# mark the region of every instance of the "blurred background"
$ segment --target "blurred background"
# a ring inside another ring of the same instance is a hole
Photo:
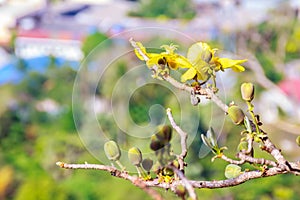
[[[83,114],[86,106],[77,101],[72,110],[72,97],[76,76],[81,69],[83,79],[95,78],[94,68],[104,68],[104,59],[108,62],[113,55],[117,55],[116,49],[131,49],[127,38],[133,37],[147,45],[158,47],[163,44],[174,43],[180,45],[180,53],[184,54],[191,43],[191,38],[195,41],[203,41],[223,50],[222,54],[249,59],[245,66],[247,70],[241,74],[223,73],[219,77],[221,84],[220,96],[227,103],[233,100],[239,105],[246,108],[240,99],[239,86],[242,82],[250,81],[256,84],[255,112],[260,114],[264,123],[263,128],[270,133],[270,137],[289,160],[300,160],[300,152],[295,140],[300,133],[300,0],[145,0],[136,1],[112,0],[0,0],[0,199],[122,199],[126,197],[132,199],[149,199],[144,192],[125,181],[112,177],[107,173],[99,171],[62,170],[54,164],[58,161],[77,163],[101,163],[95,154],[87,150],[86,144],[77,133],[82,130],[89,130],[89,117]],[[203,102],[197,111],[200,116],[189,148],[187,175],[189,179],[204,180],[224,179],[225,162],[218,160],[211,164],[211,154],[201,157],[201,143],[199,135],[206,132],[209,124],[220,128],[222,133],[219,138],[220,144],[229,147],[228,155],[234,157],[240,129],[233,126],[220,110],[212,113],[210,103]],[[141,64],[132,52],[111,63],[101,83],[94,88],[93,93],[97,103],[93,110],[103,131],[108,134],[108,138],[116,140],[125,149],[133,145],[116,124],[110,106],[110,101],[115,86],[122,76],[136,66]],[[300,195],[299,187],[300,178],[290,175],[281,175],[248,182],[232,188],[212,190],[201,189],[196,191],[204,199],[298,199]],[[164,122],[164,111],[159,107],[153,110],[155,118],[148,115],[148,110],[156,104],[166,107],[172,106],[176,119],[180,121],[180,109],[175,97],[162,86],[155,84],[150,84],[132,94],[128,104],[130,116],[134,123],[142,126],[151,123],[155,126]],[[169,29],[180,33],[176,37],[166,34],[154,34],[155,31],[138,31],[132,34],[131,30],[146,27]],[[89,82],[84,82],[80,85],[82,93],[92,87]],[[167,198],[172,200],[176,196],[164,191],[160,192]],[[150,142],[146,140],[140,143],[146,152]],[[224,119],[225,123],[212,122],[210,117]],[[192,113],[195,107],[185,107],[183,112]],[[185,131],[195,121],[185,122]],[[258,150],[256,156],[267,156]],[[150,77],[150,73],[146,70],[145,76]],[[73,114],[77,116],[75,125]],[[176,140],[171,145],[176,148]],[[99,154],[103,147],[99,144]]]

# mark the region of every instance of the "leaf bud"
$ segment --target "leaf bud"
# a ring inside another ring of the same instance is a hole
[[[121,155],[120,149],[118,145],[115,141],[111,140],[107,142],[104,145],[104,150],[106,155],[109,160],[114,161],[119,160],[119,159]]]
[[[231,119],[232,120],[234,124],[238,125],[242,123],[243,123],[245,115],[244,114],[241,108],[235,105],[233,105],[229,107],[228,110],[228,114]]]
[[[229,179],[234,178],[235,178],[240,175],[241,171],[241,167],[237,165],[233,164],[228,164],[225,169],[225,177]]]
[[[129,149],[128,154],[128,158],[130,162],[134,165],[136,165],[136,166],[141,164],[142,160],[142,154],[139,148],[135,147],[131,147],[133,148]]]
[[[250,102],[253,100],[254,96],[255,87],[254,86],[252,83],[243,83],[241,86],[241,92],[243,100]]]

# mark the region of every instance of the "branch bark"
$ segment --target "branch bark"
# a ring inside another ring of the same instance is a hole
[[[170,108],[169,108],[166,110],[168,118],[172,126],[177,132],[180,136],[181,148],[181,153],[178,158],[179,165],[179,169],[182,171],[184,171],[184,167],[185,165],[184,160],[186,156],[188,151],[187,150],[187,133],[182,130],[176,123],[172,115],[172,112]]]
[[[152,180],[144,181],[135,176],[130,175],[126,172],[118,170],[114,167],[97,164],[87,164],[89,163],[81,164],[71,164],[60,162],[55,163],[60,167],[66,169],[89,169],[105,171],[110,172],[113,176],[127,180],[144,190],[147,187],[148,194],[150,190],[153,197],[159,195],[157,191],[153,190],[148,187],[157,187],[165,189],[171,189],[174,191],[177,185],[183,185],[185,181],[179,180],[173,180],[172,183],[159,182],[157,178]],[[257,171],[259,170],[254,171],[244,172],[239,176],[235,178],[231,179],[222,180],[204,181],[199,181],[185,179],[195,188],[205,188],[214,189],[219,188],[230,187],[238,185],[250,180],[272,176],[280,174],[284,174],[289,173],[289,171],[283,170],[279,167],[274,167],[263,170],[265,171]],[[291,162],[290,165],[294,167],[299,167],[300,163],[298,161],[297,163]]]
[[[110,172],[111,175],[116,177],[124,179],[129,181],[136,186],[142,189],[143,190],[154,199],[157,200],[163,200],[162,196],[155,190],[154,189],[149,187],[150,186],[154,186],[154,184],[152,185],[147,184],[147,182],[142,180],[136,176],[132,176],[128,174],[129,173],[125,171],[121,171],[114,167],[110,166],[103,165],[97,164],[87,164],[89,163],[81,164],[69,164],[62,162],[58,162],[55,164],[62,168],[67,169],[88,169],[105,171]]]

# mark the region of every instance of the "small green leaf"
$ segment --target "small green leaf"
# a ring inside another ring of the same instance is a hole
[[[207,132],[207,137],[210,141],[213,147],[219,146],[217,144],[216,137],[215,133],[212,127],[209,127],[208,131]]]
[[[241,141],[238,146],[237,150],[240,151],[246,150],[245,151],[248,149],[248,142],[246,141]]]
[[[211,149],[213,148],[212,144],[210,142],[207,137],[203,134],[201,134],[201,138],[204,144]]]
[[[251,134],[252,132],[252,130],[250,122],[248,117],[246,115],[244,118],[244,124],[247,131]]]

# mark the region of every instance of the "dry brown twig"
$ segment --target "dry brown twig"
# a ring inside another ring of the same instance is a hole
[[[237,177],[230,179],[222,180],[204,181],[190,180],[185,176],[184,171],[185,164],[184,160],[188,152],[187,141],[188,134],[177,125],[172,115],[171,109],[169,108],[165,111],[172,126],[180,136],[181,152],[177,157],[179,165],[179,169],[170,164],[169,166],[179,178],[173,180],[169,183],[160,181],[156,178],[149,180],[144,180],[135,176],[131,175],[126,171],[119,170],[115,167],[97,164],[69,164],[61,162],[55,163],[60,167],[66,169],[91,169],[105,171],[109,172],[113,176],[127,180],[143,190],[154,199],[162,199],[162,196],[153,188],[171,189],[175,194],[177,185],[183,185],[186,189],[191,199],[197,199],[197,197],[194,188],[208,188],[212,189],[236,186],[252,179],[262,178],[270,176],[274,176],[279,174],[292,173],[296,175],[300,175],[300,162],[288,162],[284,157],[281,152],[271,141],[266,135],[262,140],[263,145],[261,149],[272,155],[275,161],[268,160],[263,158],[255,158],[249,155],[248,154],[252,146],[253,140],[249,140],[249,146],[247,152],[240,152],[235,156],[240,160],[234,160],[228,157],[223,154],[218,157],[229,163],[239,165],[246,163],[255,164],[259,164],[263,166],[263,170],[246,171],[242,173]],[[209,98],[226,113],[229,107],[219,99],[210,88],[198,88],[195,92],[195,88],[179,82],[174,79],[166,73],[162,78],[178,89],[186,91],[190,94],[193,92],[198,95],[203,95]],[[145,60],[149,59],[139,48],[134,40],[130,38],[131,45],[142,55]],[[158,68],[154,66],[151,70],[156,71]],[[254,126],[252,130],[256,130]]]

